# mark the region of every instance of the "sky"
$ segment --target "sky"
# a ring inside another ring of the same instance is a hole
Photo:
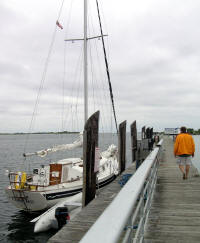
[[[153,127],[155,131],[161,131],[165,128],[185,126],[196,129],[200,128],[200,101],[199,97],[200,91],[200,32],[199,28],[200,18],[200,0],[126,0],[122,1],[116,0],[99,0],[100,8],[103,13],[104,29],[108,37],[110,75],[112,84],[118,123],[127,120],[128,127],[135,119],[139,130],[142,126]],[[65,0],[62,11],[59,13],[63,0],[0,0],[0,6],[0,128],[0,132],[27,132],[30,126],[38,90],[43,79],[46,61],[54,32],[56,31],[56,37],[49,61],[50,70],[46,75],[50,80],[50,84],[44,82],[40,100],[42,107],[38,113],[42,114],[34,129],[38,131],[57,131],[57,123],[59,102],[62,101],[60,88],[62,84],[57,81],[63,73],[61,69],[63,58],[59,58],[65,38],[81,37],[77,34],[82,31],[82,10],[83,0]],[[73,53],[77,50],[68,50],[68,58],[74,59]],[[63,26],[63,30],[59,29],[55,24],[57,18]],[[67,22],[69,19],[73,19],[73,26]],[[94,0],[90,0],[89,7],[93,4]],[[72,15],[69,10],[73,4]]]

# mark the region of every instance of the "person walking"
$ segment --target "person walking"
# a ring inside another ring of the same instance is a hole
[[[177,135],[174,146],[174,156],[177,157],[177,164],[178,164],[180,169],[183,174],[183,179],[187,179],[189,174],[190,167],[192,163],[191,160],[191,156],[194,157],[195,148],[195,144],[193,138],[190,134],[187,133],[187,131],[186,127],[181,127],[180,129],[180,133],[181,134]]]

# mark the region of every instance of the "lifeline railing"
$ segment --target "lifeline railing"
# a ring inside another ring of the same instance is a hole
[[[150,154],[144,161],[129,180],[109,206],[105,210],[103,213],[92,226],[79,243],[92,243],[95,239],[95,243],[107,243],[124,242],[122,243],[131,242],[143,242],[144,236],[145,227],[148,217],[156,183],[157,177],[157,170],[162,150],[162,144],[163,140],[161,140]]]

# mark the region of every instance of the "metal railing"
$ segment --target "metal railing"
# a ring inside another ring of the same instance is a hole
[[[83,243],[91,243],[95,241],[95,243],[105,243],[124,242],[122,243],[131,242],[143,242],[145,227],[147,221],[150,208],[156,184],[157,176],[157,170],[162,149],[162,144],[163,140],[161,140],[154,149],[144,161],[129,180],[109,206],[105,210],[103,213],[92,226],[82,239],[80,242]]]

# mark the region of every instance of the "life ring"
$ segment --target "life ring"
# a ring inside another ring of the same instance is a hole
[[[17,175],[15,177],[15,189],[23,189],[27,178],[26,172],[17,172]]]

